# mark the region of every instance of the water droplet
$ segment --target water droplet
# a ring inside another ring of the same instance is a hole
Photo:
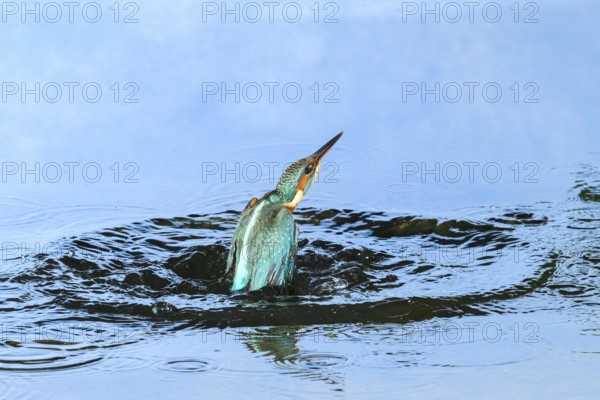
[[[317,292],[322,294],[326,294],[335,293],[340,290],[346,289],[348,286],[348,282],[344,279],[338,278],[334,278],[330,281],[326,282],[322,284],[317,287]]]
[[[153,314],[158,315],[159,315],[172,312],[175,308],[174,306],[169,303],[165,302],[158,302],[153,305],[151,309]]]

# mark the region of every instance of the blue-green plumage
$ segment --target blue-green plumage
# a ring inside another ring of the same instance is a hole
[[[312,185],[320,169],[320,161],[343,133],[340,133],[312,155],[297,161],[287,168],[280,179],[275,190],[268,193],[259,200],[255,198],[250,201],[240,216],[232,241],[227,262],[227,272],[233,272],[232,292],[236,293],[257,290],[265,286],[283,287],[291,281],[295,267],[297,243],[297,228],[292,213],[300,201]]]
[[[228,269],[235,265],[235,272],[232,288],[233,292],[258,290],[264,286],[283,286],[291,280],[295,264],[297,241],[297,228],[290,210],[279,204],[263,199],[255,205],[244,210],[238,223],[228,258]]]

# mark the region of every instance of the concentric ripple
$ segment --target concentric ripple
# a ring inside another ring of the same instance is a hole
[[[494,210],[484,219],[445,219],[434,216],[400,215],[352,210],[298,210],[295,215],[301,231],[295,277],[285,295],[271,288],[232,297],[229,292],[232,277],[224,276],[228,247],[239,213],[231,210],[216,214],[152,219],[59,240],[47,252],[4,261],[10,273],[0,274],[0,309],[3,313],[3,339],[0,343],[0,371],[76,370],[91,364],[95,370],[111,371],[147,368],[150,364],[134,357],[116,358],[107,350],[177,331],[211,328],[249,328],[241,337],[248,350],[271,358],[281,369],[310,378],[339,384],[341,378],[333,373],[345,360],[326,351],[298,352],[296,339],[298,327],[364,324],[409,324],[453,317],[497,315],[526,310],[531,295],[545,296],[555,308],[565,304],[585,305],[583,318],[598,318],[590,314],[600,295],[600,248],[592,236],[600,229],[595,173],[578,176],[571,199],[563,205],[562,215],[549,203]],[[208,358],[176,357],[151,363],[162,371],[201,373],[216,368]],[[398,362],[412,363],[410,354],[397,354]]]
[[[69,319],[59,319],[29,322],[22,319],[5,319],[3,325],[3,339],[0,343],[0,371],[44,371],[77,369],[84,366],[100,363],[104,360],[105,354],[99,350],[131,344],[141,340],[139,323],[137,327],[116,318],[111,321],[106,319],[90,318],[84,320],[75,318]]]
[[[288,296],[280,296],[272,289],[235,297],[229,296],[230,278],[224,275],[229,238],[237,221],[238,213],[230,211],[214,215],[201,215],[144,221],[64,240],[52,254],[39,254],[26,261],[30,266],[10,279],[12,285],[27,285],[35,295],[31,300],[20,298],[17,303],[36,301],[68,310],[86,311],[92,315],[125,315],[144,320],[189,320],[209,326],[248,326],[379,321],[399,321],[460,313],[483,313],[482,304],[525,295],[544,285],[555,268],[556,257],[548,248],[520,239],[522,230],[547,224],[547,217],[526,212],[508,212],[486,221],[446,220],[413,216],[390,217],[382,213],[369,213],[350,210],[303,210],[296,216],[301,228],[297,269]],[[272,313],[284,306],[286,313]]]
[[[170,360],[163,363],[160,367],[161,370],[173,372],[180,372],[193,373],[209,371],[215,369],[210,362],[204,360],[190,359],[178,359],[176,360]]]

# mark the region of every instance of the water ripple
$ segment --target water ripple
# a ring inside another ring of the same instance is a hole
[[[338,385],[344,378],[330,372],[347,360],[329,351],[298,352],[297,340],[304,333],[296,327],[357,324],[408,324],[444,318],[513,314],[520,310],[584,306],[580,318],[595,319],[589,305],[598,303],[600,249],[593,239],[578,236],[580,232],[596,232],[600,218],[597,203],[574,195],[565,205],[568,224],[546,204],[518,207],[486,213],[478,210],[472,219],[444,218],[434,215],[391,215],[387,213],[346,209],[301,209],[295,215],[301,231],[296,274],[285,296],[270,288],[237,296],[230,296],[231,277],[224,275],[228,247],[239,213],[234,211],[167,218],[153,218],[58,240],[54,247],[4,260],[5,268],[0,274],[0,302],[6,334],[0,346],[4,351],[0,359],[0,370],[9,371],[82,370],[88,364],[101,371],[133,370],[153,366],[159,370],[200,373],[222,368],[207,358],[177,357],[150,363],[131,357],[120,358],[110,354],[110,348],[133,344],[167,332],[193,329],[245,327],[251,330],[241,335],[246,346],[284,369]],[[391,358],[408,367],[420,355],[408,351]],[[574,194],[590,186],[589,176],[583,176],[573,189]],[[547,302],[525,305],[532,295],[546,296]],[[269,325],[278,331],[264,331]]]

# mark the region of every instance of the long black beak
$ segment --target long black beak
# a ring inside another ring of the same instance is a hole
[[[340,132],[339,134],[334,137],[330,140],[312,155],[316,160],[316,164],[318,164],[321,160],[333,146],[339,139],[343,134],[343,132]]]

